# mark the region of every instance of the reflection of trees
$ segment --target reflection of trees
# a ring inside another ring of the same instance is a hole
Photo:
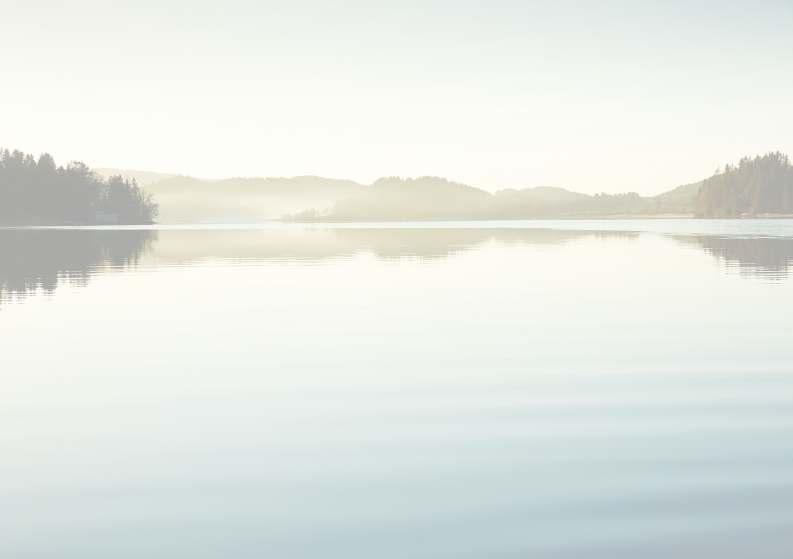
[[[210,260],[263,261],[267,260],[312,262],[368,254],[385,260],[405,258],[434,259],[443,258],[492,243],[508,246],[552,246],[583,239],[635,239],[639,233],[612,231],[584,231],[514,228],[378,228],[309,228],[162,230],[158,232],[135,230],[112,230],[14,229],[0,230],[0,299],[42,290],[48,292],[54,291],[60,282],[84,283],[94,274],[109,268],[133,266],[142,258],[154,264],[187,264]],[[671,237],[678,242],[696,247],[747,274],[783,278],[793,264],[793,238],[747,238],[681,235]]]
[[[97,271],[109,267],[125,267],[135,263],[150,246],[157,234],[151,231],[115,230],[13,230],[0,230],[0,298],[22,295],[40,290],[52,293],[61,281],[84,283]]]
[[[693,236],[675,236],[675,240],[697,246],[709,254],[723,262],[729,267],[734,267],[745,274],[779,278],[786,277],[789,269],[793,263],[793,239],[776,237],[749,237],[745,238],[735,237]]]

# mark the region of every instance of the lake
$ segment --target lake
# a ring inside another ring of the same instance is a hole
[[[793,220],[608,220],[508,222],[37,229],[0,230],[0,557],[19,559],[234,559],[603,558],[788,558],[793,540]]]

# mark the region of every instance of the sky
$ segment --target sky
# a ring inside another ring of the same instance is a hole
[[[793,154],[793,3],[789,0],[728,1],[593,1],[435,0],[413,1],[254,0],[20,1],[0,0],[0,124],[0,145],[35,153],[51,152],[60,163],[78,159],[92,166],[179,173],[203,177],[320,175],[369,182],[381,176],[438,175],[491,190],[552,185],[590,193],[632,191],[650,195],[710,175],[718,167],[742,157],[777,150]]]

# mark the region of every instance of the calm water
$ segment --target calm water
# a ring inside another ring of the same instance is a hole
[[[4,230],[0,236],[0,555],[16,559],[199,558],[369,559],[458,558],[788,558],[793,539],[793,221],[656,221],[404,224],[386,226],[184,228],[137,230]]]

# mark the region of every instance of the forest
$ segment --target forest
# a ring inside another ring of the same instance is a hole
[[[134,182],[117,175],[107,178],[100,177],[84,164],[77,162],[58,167],[50,154],[43,154],[37,159],[20,151],[0,150],[0,225],[86,225],[109,224],[149,224],[154,222],[158,213],[157,203]]]
[[[708,179],[704,180],[697,195],[695,213],[699,217],[752,217],[766,215],[774,215],[793,214],[793,168],[787,155],[780,152],[772,152],[765,155],[752,158],[744,157],[737,166],[729,165]]]

